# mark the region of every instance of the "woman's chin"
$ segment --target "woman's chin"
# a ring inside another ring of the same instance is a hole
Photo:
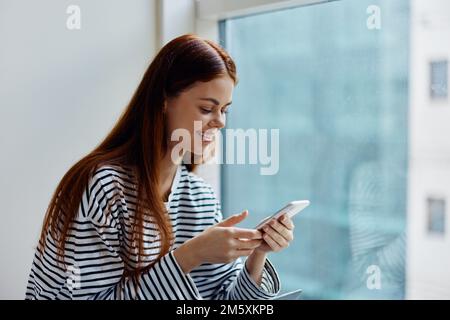
[[[188,152],[192,157],[193,155],[194,160],[193,160],[195,164],[201,164],[207,161],[211,156],[211,147],[212,145],[213,144],[209,143],[202,146],[198,146],[197,148],[193,148],[192,151]]]

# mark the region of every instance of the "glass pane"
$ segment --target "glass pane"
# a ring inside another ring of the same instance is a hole
[[[223,43],[236,61],[240,82],[236,88],[227,122],[227,128],[279,129],[279,171],[273,175],[261,175],[261,163],[244,165],[224,164],[222,174],[223,211],[226,216],[249,208],[250,216],[243,225],[250,227],[291,200],[309,199],[312,204],[296,217],[295,240],[287,250],[270,256],[280,274],[283,292],[302,288],[306,299],[315,298],[337,299],[364,298],[403,299],[405,291],[405,230],[408,121],[409,1],[345,0],[225,20],[221,26]],[[376,8],[382,8],[382,21],[377,21]]]
[[[432,98],[447,98],[448,92],[448,73],[447,75],[448,67],[448,61],[439,61],[437,62],[431,62],[430,67],[430,94]]]
[[[430,233],[445,234],[445,210],[446,204],[444,199],[440,199],[428,198],[428,230]]]

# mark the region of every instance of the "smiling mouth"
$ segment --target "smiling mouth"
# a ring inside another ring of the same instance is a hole
[[[200,136],[201,136],[202,140],[202,142],[212,142],[214,140],[215,134],[216,133],[208,133],[199,131],[199,132],[196,133]]]

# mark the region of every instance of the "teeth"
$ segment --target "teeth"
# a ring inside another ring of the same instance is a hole
[[[213,140],[213,136],[203,134],[202,137],[204,142],[205,141],[211,141]]]
[[[214,136],[214,134],[207,134],[200,132],[197,133],[200,135],[201,135],[203,141],[207,141],[209,142],[213,140]]]

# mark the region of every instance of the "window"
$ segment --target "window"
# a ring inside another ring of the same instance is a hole
[[[441,61],[430,62],[430,95],[432,99],[446,99],[448,96],[448,61]]]
[[[445,219],[446,203],[445,199],[429,198],[427,199],[428,209],[428,232],[431,234],[438,234],[443,235],[445,232]]]
[[[252,227],[262,218],[272,213],[289,201],[308,198],[312,204],[296,217],[295,241],[287,250],[270,256],[280,274],[284,291],[303,289],[305,299],[326,299],[369,298],[400,299],[404,298],[405,256],[405,233],[408,113],[409,1],[346,0],[282,10],[230,19],[222,21],[220,27],[223,44],[236,60],[240,79],[233,98],[233,111],[228,115],[227,128],[252,128],[279,129],[279,171],[273,175],[261,175],[258,165],[222,165],[222,204],[225,215],[249,209],[250,215],[244,226]],[[380,5],[383,16],[380,29],[367,28],[367,8],[372,5]],[[368,285],[373,270],[381,272],[381,288]]]

